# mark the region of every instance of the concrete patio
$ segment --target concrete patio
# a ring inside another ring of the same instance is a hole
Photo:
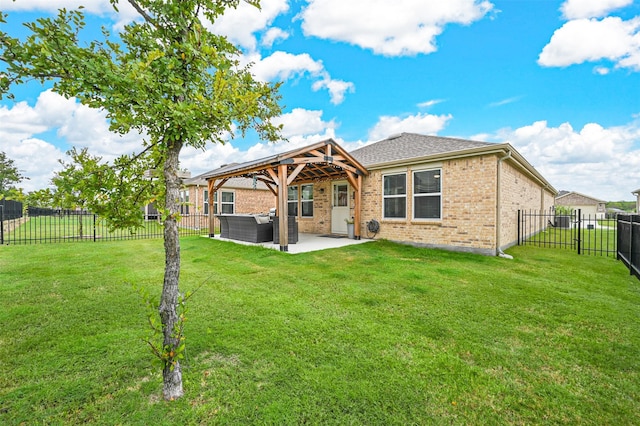
[[[345,236],[332,236],[316,234],[303,233],[299,233],[297,244],[288,244],[288,254],[295,254],[322,250],[342,247],[357,244],[375,241],[371,239],[364,239],[358,240],[350,239]],[[276,250],[280,249],[279,243],[274,245],[272,241],[260,243],[254,243],[224,238],[220,238],[218,233],[214,239],[245,245],[258,246]]]

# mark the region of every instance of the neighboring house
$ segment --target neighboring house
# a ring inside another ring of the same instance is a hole
[[[299,149],[246,163],[211,171],[198,177],[206,179],[212,188],[229,177],[256,176],[268,186],[274,194],[282,194],[276,205],[297,218],[300,232],[327,234],[347,234],[347,220],[355,220],[355,238],[374,235],[366,231],[368,222],[374,219],[380,224],[375,237],[421,246],[494,255],[517,243],[517,209],[546,210],[552,207],[557,190],[508,143],[498,144],[408,133],[402,133],[348,153],[331,139]],[[281,232],[288,218],[279,218]],[[286,252],[286,245],[279,248]]]
[[[276,206],[276,197],[262,182],[249,178],[231,178],[224,183],[222,187],[213,193],[213,214],[268,214],[270,210]],[[203,223],[206,223],[210,210],[208,185],[206,181],[197,175],[196,177],[183,181],[183,187],[180,192],[182,209],[182,214],[194,214],[201,215]]]
[[[160,214],[156,203],[155,201],[148,204],[143,207],[144,216],[145,220],[160,220]],[[144,177],[150,180],[158,177],[159,170],[151,169],[144,172]],[[183,182],[191,177],[191,172],[184,170],[179,170],[178,175],[179,179]],[[188,210],[188,207],[184,204],[184,200],[181,199],[181,214],[184,214],[185,210]]]
[[[636,213],[639,214],[640,214],[640,189],[638,189],[632,192],[632,194],[636,196]]]
[[[563,194],[556,197],[555,200],[555,206],[559,206],[571,208],[577,212],[577,209],[581,211],[582,216],[589,217],[595,219],[600,219],[606,217],[606,202],[577,192],[564,192]]]

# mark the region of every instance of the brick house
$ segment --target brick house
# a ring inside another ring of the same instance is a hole
[[[184,180],[180,194],[181,200],[181,213],[188,215],[198,215],[201,223],[200,227],[205,228],[209,227],[208,217],[212,206],[214,215],[219,213],[230,214],[268,214],[270,210],[276,206],[276,198],[263,182],[255,181],[250,178],[230,178],[217,191],[213,192],[213,200],[209,203],[209,193],[207,181],[198,176]]]
[[[576,211],[580,210],[582,215],[588,217],[596,219],[604,218],[606,214],[606,201],[601,200],[576,192],[566,192],[559,195],[555,198],[555,206],[560,206],[570,208]]]
[[[276,197],[278,209],[297,219],[299,232],[326,234],[347,234],[347,221],[354,221],[356,238],[370,236],[421,246],[494,255],[517,242],[517,209],[545,210],[551,208],[557,192],[534,167],[508,143],[500,144],[407,133],[403,133],[349,152],[344,151],[336,142],[330,139],[296,150],[247,163],[211,171],[200,176],[213,188],[228,177],[253,176],[264,182]],[[367,224],[375,220],[379,225],[376,235],[367,234]],[[279,229],[286,228],[286,214]],[[279,241],[288,241],[282,235]]]

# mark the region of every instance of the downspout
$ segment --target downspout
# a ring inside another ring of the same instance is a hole
[[[501,240],[500,236],[501,228],[501,206],[502,202],[501,191],[501,176],[502,162],[510,158],[511,158],[511,151],[507,150],[507,154],[497,160],[497,165],[496,204],[496,239],[495,237],[496,245],[496,255],[505,258],[512,259],[513,257],[504,253],[501,249]]]

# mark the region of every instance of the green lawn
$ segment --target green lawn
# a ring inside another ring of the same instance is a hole
[[[0,424],[328,424],[397,425],[420,424],[562,424],[623,425],[640,424],[640,281],[632,277],[620,262],[608,257],[579,256],[567,250],[516,247],[508,251],[514,260],[413,248],[380,241],[333,250],[295,255],[196,237],[182,239],[182,289],[190,290],[204,284],[191,300],[187,324],[187,358],[184,366],[185,398],[169,404],[161,400],[161,378],[141,337],[146,335],[145,312],[132,284],[160,294],[163,262],[162,240],[0,247],[0,361]]]
[[[577,251],[577,241],[579,236],[581,243],[581,249],[586,252],[612,256],[616,258],[617,233],[614,221],[614,226],[594,229],[580,229],[580,236],[576,228],[558,228],[548,227],[544,230],[526,239],[525,245],[532,245],[544,247],[563,248]]]
[[[105,220],[92,214],[83,215],[45,216],[30,217],[25,222],[8,232],[4,233],[4,244],[29,244],[55,241],[60,242],[86,240],[134,239],[156,237],[162,237],[164,228],[160,222],[154,220],[144,221],[143,227],[132,230],[110,230]],[[207,234],[207,230],[201,230],[193,224],[200,224],[196,217],[184,216],[180,225],[180,232],[185,235]]]

